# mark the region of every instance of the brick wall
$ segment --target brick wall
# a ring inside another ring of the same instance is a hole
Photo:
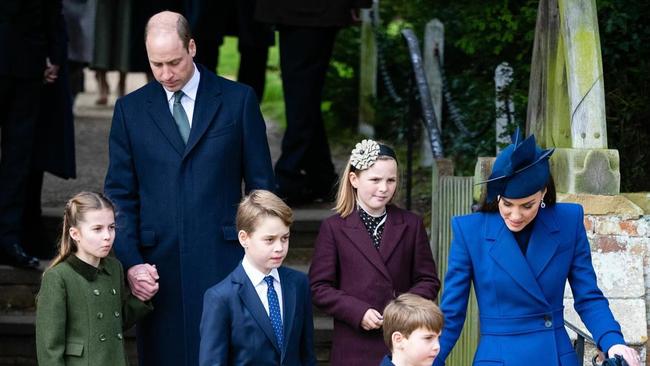
[[[642,359],[646,360],[648,341],[648,325],[650,321],[650,253],[650,215],[640,212],[633,205],[631,210],[623,209],[619,205],[616,210],[612,210],[611,197],[591,196],[581,199],[563,199],[581,203],[585,209],[584,223],[591,246],[593,263],[598,279],[599,286],[609,301],[614,315],[621,325],[626,342],[640,351]],[[573,308],[573,298],[567,282],[565,297],[565,319],[586,330]],[[588,347],[585,358],[591,358],[595,353],[594,347]]]

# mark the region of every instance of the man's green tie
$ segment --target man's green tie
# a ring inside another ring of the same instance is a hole
[[[180,134],[184,142],[186,144],[190,133],[190,126],[188,118],[186,113],[181,103],[181,100],[184,94],[183,91],[179,90],[174,93],[173,113],[173,117],[175,121],[178,128]]]

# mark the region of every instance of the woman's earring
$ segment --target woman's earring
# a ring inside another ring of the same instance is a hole
[[[543,210],[546,206],[546,205],[543,199],[542,198],[540,205],[540,206]]]

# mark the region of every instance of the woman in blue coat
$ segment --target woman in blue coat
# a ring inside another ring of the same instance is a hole
[[[553,150],[543,151],[536,146],[534,135],[522,142],[517,141],[503,150],[496,160],[487,187],[488,192],[486,202],[477,213],[452,219],[453,237],[441,306],[445,319],[445,326],[440,339],[441,351],[433,366],[443,365],[459,336],[465,320],[470,284],[474,285],[480,313],[480,341],[473,362],[473,366],[578,366],[579,362],[564,327],[563,302],[565,284],[568,279],[575,300],[574,307],[594,338],[598,348],[612,357],[616,354],[623,356],[630,366],[640,366],[639,355],[625,344],[620,327],[610,311],[608,302],[598,287],[591,259],[590,248],[584,228],[582,207],[576,204],[555,203],[555,189],[550,175],[548,159]]]

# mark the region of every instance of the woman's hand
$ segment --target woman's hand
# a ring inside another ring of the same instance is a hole
[[[366,311],[361,322],[361,327],[365,330],[379,329],[383,323],[383,316],[376,310],[371,308]]]
[[[611,347],[608,351],[609,357],[613,357],[615,354],[623,357],[629,366],[641,366],[641,362],[639,354],[633,349],[625,345],[621,344],[616,344]]]

